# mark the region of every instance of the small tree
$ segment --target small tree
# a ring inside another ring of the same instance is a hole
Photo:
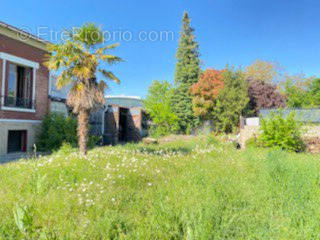
[[[151,134],[156,137],[170,134],[171,133],[175,133],[178,129],[178,118],[172,111],[172,105],[171,101],[174,89],[172,87],[167,81],[161,82],[157,81],[153,81],[153,82],[149,88],[148,94],[144,102],[146,112],[148,113],[152,120],[154,124],[151,128]]]
[[[247,93],[247,85],[245,80],[244,75],[240,70],[235,71],[231,68],[227,68],[222,74],[224,83],[224,87],[219,94],[217,98],[215,106],[212,113],[213,121],[216,131],[221,132],[229,133],[234,132],[238,125],[239,121],[239,117],[247,106],[249,99]]]
[[[246,79],[255,79],[271,83],[276,81],[280,79],[281,75],[282,68],[281,67],[278,63],[269,61],[255,60],[252,64],[247,67],[245,71],[245,75]]]
[[[315,77],[306,78],[304,74],[296,74],[294,75],[287,75],[286,74],[284,84],[283,82],[284,93],[286,96],[286,103],[287,107],[292,108],[304,108],[313,107],[314,105],[314,98],[313,94],[317,95],[317,83],[313,84],[314,78]],[[314,89],[314,91],[311,90]]]
[[[309,85],[309,91],[307,95],[307,102],[309,99],[311,107],[319,107],[320,105],[320,78],[315,78],[313,79],[312,79]]]
[[[46,64],[50,70],[59,71],[60,73],[57,79],[57,87],[60,88],[70,83],[72,86],[67,98],[67,104],[73,108],[73,112],[78,115],[78,121],[79,149],[82,154],[86,154],[87,150],[88,132],[89,116],[91,112],[96,110],[105,103],[104,95],[104,91],[107,85],[104,81],[98,81],[97,74],[99,71],[104,78],[113,80],[119,83],[119,80],[113,73],[102,68],[102,63],[113,64],[122,60],[120,58],[109,54],[107,50],[113,49],[119,45],[117,44],[101,47],[104,42],[104,38],[102,30],[93,23],[86,23],[75,33],[70,30],[69,38],[60,44],[50,44],[48,48],[51,54]]]
[[[193,97],[193,107],[194,113],[198,116],[202,117],[204,119],[211,119],[211,113],[215,105],[216,98],[217,98],[220,92],[224,87],[224,82],[222,78],[222,71],[217,70],[213,69],[208,69],[200,75],[199,81],[192,86],[190,90]]]
[[[285,96],[281,94],[278,90],[276,85],[260,80],[248,80],[248,95],[250,99],[249,106],[250,110],[252,110],[254,114],[258,114],[259,110],[262,108],[280,108],[285,107],[285,103],[286,101]]]

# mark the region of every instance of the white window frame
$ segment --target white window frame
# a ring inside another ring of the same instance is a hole
[[[36,95],[36,77],[37,69],[39,69],[39,63],[35,62],[6,53],[0,52],[0,59],[2,59],[2,77],[1,96],[2,94],[1,103],[1,109],[3,110],[21,112],[30,112],[34,113],[35,111],[35,106],[34,106]],[[32,100],[33,104],[32,109],[25,109],[21,108],[9,107],[4,106],[5,85],[6,77],[6,69],[7,61],[23,66],[29,67],[33,69],[33,77],[32,82],[33,80]]]

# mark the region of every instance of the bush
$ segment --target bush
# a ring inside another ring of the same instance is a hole
[[[78,146],[77,145],[77,120],[71,117],[66,117],[62,114],[56,113],[52,113],[46,115],[43,120],[40,130],[37,135],[36,140],[36,146],[39,151],[51,151],[56,150],[60,148],[64,142],[69,144],[74,147]]]
[[[36,142],[37,150],[45,152],[49,151],[49,152],[57,150],[61,147],[64,143],[73,147],[78,147],[77,123],[77,119],[71,116],[65,117],[64,114],[56,113],[50,113],[45,116],[43,120],[39,131],[36,137]],[[88,142],[87,144],[88,148],[92,148],[102,141],[100,136],[90,135],[88,138]]]
[[[90,135],[88,139],[87,146],[90,149],[94,148],[95,146],[100,145],[101,147],[102,141],[102,136],[92,135]]]
[[[65,142],[64,141],[58,151],[62,154],[66,155],[71,153],[75,151],[75,147],[74,149],[73,146],[69,143]]]
[[[172,103],[171,101],[173,92],[173,88],[167,81],[161,82],[157,81],[153,81],[152,85],[149,87],[148,94],[144,102],[145,110],[152,120],[153,124],[150,128],[150,134],[155,137],[165,136],[177,132],[178,128],[178,117],[173,113],[172,108]]]
[[[301,124],[296,121],[294,111],[286,117],[284,117],[282,113],[272,113],[270,117],[262,119],[261,124],[261,128],[262,132],[258,139],[258,141],[262,146],[267,147],[279,147],[284,150],[299,152],[303,151],[306,148],[301,138]]]

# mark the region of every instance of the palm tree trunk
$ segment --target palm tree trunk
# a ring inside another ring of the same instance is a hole
[[[87,151],[88,132],[89,116],[89,111],[85,110],[80,110],[78,114],[78,135],[79,139],[78,140],[79,149],[81,154],[86,155]]]

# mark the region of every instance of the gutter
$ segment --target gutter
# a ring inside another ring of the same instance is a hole
[[[41,43],[49,44],[52,43],[48,41],[40,38],[32,34],[22,30],[18,28],[0,21],[0,26],[1,26],[10,30],[14,32],[16,32],[28,37],[32,39]]]

